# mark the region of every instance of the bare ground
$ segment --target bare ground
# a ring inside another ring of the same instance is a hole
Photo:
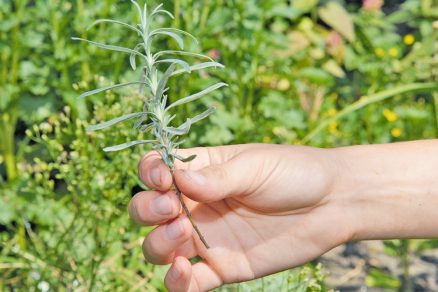
[[[366,281],[366,277],[369,271],[375,268],[397,277],[401,280],[403,277],[403,270],[397,257],[391,256],[384,252],[384,245],[382,241],[364,241],[346,244],[336,248],[321,257],[318,261],[324,264],[325,269],[328,273],[326,280],[328,286],[342,292],[358,291],[362,292],[375,291],[410,291],[406,288],[394,289],[386,289],[375,287],[369,287]],[[438,249],[432,249],[421,253],[421,255],[409,254],[410,265],[409,270],[412,291],[425,292],[438,292]]]

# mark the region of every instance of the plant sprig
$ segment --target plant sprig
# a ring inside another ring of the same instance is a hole
[[[134,128],[142,132],[150,132],[154,138],[147,140],[136,140],[117,145],[104,148],[103,151],[117,151],[136,145],[150,143],[153,148],[159,152],[162,159],[169,168],[173,176],[175,159],[185,162],[193,160],[197,156],[182,157],[175,152],[183,142],[180,137],[189,133],[190,129],[193,124],[202,120],[215,112],[215,108],[211,107],[196,116],[188,118],[181,124],[173,127],[172,122],[177,115],[171,112],[176,107],[199,99],[215,90],[228,85],[222,82],[210,86],[199,92],[177,100],[172,103],[168,104],[168,89],[167,85],[169,78],[182,74],[213,67],[223,68],[224,66],[205,55],[184,51],[184,37],[188,37],[197,43],[196,37],[187,32],[174,28],[151,28],[154,18],[161,14],[173,19],[173,15],[163,8],[163,4],[159,5],[149,13],[146,3],[142,9],[136,1],[130,0],[137,10],[141,23],[134,25],[111,19],[98,19],[88,26],[87,30],[101,23],[109,23],[122,26],[136,33],[139,38],[139,43],[132,48],[128,48],[119,46],[100,43],[80,38],[73,38],[73,40],[83,41],[100,48],[129,54],[129,59],[132,70],[136,71],[140,63],[142,67],[140,80],[118,84],[96,89],[83,93],[79,97],[85,97],[109,90],[134,85],[143,85],[142,91],[145,96],[145,101],[142,112],[130,113],[114,119],[90,126],[89,131],[101,130],[122,122],[137,118]],[[181,50],[166,50],[154,52],[152,46],[154,39],[159,36],[164,36],[173,39]],[[185,204],[181,192],[173,179],[173,183],[183,208],[204,245],[208,248],[208,245],[203,237]],[[207,61],[191,65],[185,61],[177,58],[179,55],[193,57]],[[161,72],[157,67],[162,64],[170,64],[165,71]]]

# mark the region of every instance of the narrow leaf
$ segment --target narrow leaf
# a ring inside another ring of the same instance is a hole
[[[173,156],[177,159],[183,162],[189,162],[195,159],[197,156],[196,154],[190,155],[191,156],[185,158],[175,153],[170,154]]]
[[[148,123],[150,124],[142,125],[140,129],[141,132],[145,132],[151,130],[154,126],[154,124],[152,123]]]
[[[143,14],[146,18],[147,16],[147,3],[145,3],[143,7]]]
[[[152,15],[154,15],[163,5],[161,2],[158,6],[157,4],[157,7],[155,7],[151,14]]]
[[[83,98],[89,96],[105,91],[110,90],[121,87],[133,85],[138,84],[148,84],[145,82],[138,81],[134,82],[130,82],[128,83],[118,84],[114,85],[96,89],[86,92],[80,95],[78,98]]]
[[[191,34],[183,30],[178,29],[174,28],[158,28],[151,32],[152,35],[154,32],[158,32],[165,31],[179,33],[187,36],[191,38],[195,41],[196,44],[198,44],[198,40]]]
[[[173,14],[166,10],[160,9],[162,10],[158,10],[155,14],[157,14],[161,13],[166,14],[172,19],[174,19],[174,18]]]
[[[165,72],[158,84],[156,93],[154,97],[156,99],[160,99],[164,92],[165,87],[169,78],[173,72],[175,68],[176,64],[172,63]]]
[[[173,63],[181,65],[183,67],[183,71],[191,73],[190,72],[190,65],[186,62],[182,60],[176,59],[164,59],[162,60],[156,61],[156,63]]]
[[[204,69],[212,67],[216,67],[223,68],[225,67],[221,64],[217,62],[204,62],[202,63],[201,63],[190,66],[190,72]],[[183,69],[179,69],[174,71],[171,76],[174,76],[187,72],[187,71]]]
[[[187,103],[200,98],[213,91],[224,86],[227,86],[227,84],[221,82],[216,84],[215,84],[197,93],[178,100],[173,103],[167,107],[166,111],[170,109],[179,105]]]
[[[131,2],[135,5],[137,10],[140,17],[141,23],[144,28],[145,26],[145,20],[147,16],[146,15],[142,15],[142,11],[139,5],[136,0],[131,0]]]
[[[87,129],[87,131],[94,131],[104,129],[111,126],[124,121],[127,120],[143,115],[145,114],[142,112],[136,112],[138,113],[133,113],[124,115],[111,120],[94,125],[89,126]]]
[[[215,107],[211,107],[202,113],[192,118],[189,118],[182,124],[177,128],[173,128],[176,135],[182,135],[186,134],[190,131],[190,127],[195,123],[207,117],[212,114],[216,111],[216,108]]]
[[[129,61],[130,59],[130,64],[133,70],[135,71],[136,69],[136,55],[131,53],[130,57]]]
[[[147,119],[148,115],[146,113],[142,115],[141,116],[135,123],[133,128],[136,129],[140,127],[143,122]]]
[[[118,46],[110,45],[99,43],[84,39],[80,38],[73,37],[72,40],[84,41],[100,48],[106,49],[109,50],[123,52],[131,54],[135,54],[140,56],[146,59],[146,56],[134,50],[127,48]]]
[[[164,35],[168,36],[172,38],[177,42],[179,47],[182,49],[184,49],[184,42],[182,38],[178,35],[172,32],[166,31],[156,31],[151,33],[150,33],[149,37],[151,37],[157,35]]]
[[[88,26],[86,29],[87,30],[91,29],[92,27],[100,23],[104,23],[105,22],[117,24],[124,26],[132,30],[137,32],[140,36],[142,33],[140,30],[133,26],[123,22],[115,20],[109,19],[98,19]]]
[[[133,146],[141,144],[152,143],[156,142],[156,140],[137,140],[128,142],[122,144],[104,148],[103,151],[108,152],[117,151],[125,149]]]
[[[130,59],[130,64],[131,66],[134,71],[136,70],[136,54],[132,53],[131,52]],[[144,44],[140,43],[136,45],[133,50],[137,52],[139,52],[139,50],[143,45]]]
[[[154,60],[157,60],[161,55],[172,54],[189,56],[207,59],[212,62],[214,62],[214,60],[208,56],[196,53],[182,51],[176,50],[166,50],[158,52],[153,56]]]
[[[151,13],[151,17],[160,13],[164,13],[168,15],[172,19],[174,19],[174,16],[168,11],[163,9],[159,9],[164,5],[162,4],[158,5]]]
[[[184,135],[188,133],[187,129],[183,129],[172,127],[165,127],[164,130],[165,131],[171,134],[176,135]]]
[[[201,120],[206,118],[215,112],[216,112],[216,108],[214,107],[210,107],[210,108],[200,114],[195,116],[195,117],[189,119],[191,123],[192,124],[193,124]]]

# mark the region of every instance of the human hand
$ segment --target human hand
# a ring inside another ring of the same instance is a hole
[[[156,152],[149,152],[139,163],[139,175],[143,182],[156,191],[147,191],[136,194],[130,203],[129,210],[131,217],[137,222],[144,225],[159,225],[146,238],[143,244],[145,259],[154,264],[168,264],[173,263],[165,278],[165,283],[170,291],[206,291],[225,284],[250,280],[303,264],[313,259],[350,238],[350,231],[344,223],[342,204],[334,199],[331,191],[335,172],[328,150],[299,146],[251,144],[246,145],[185,149],[178,152],[181,156],[198,155],[191,163],[176,163],[175,180],[179,188],[186,197],[186,202],[193,216],[210,247],[206,249],[195,233],[187,217],[181,213],[181,206],[174,191],[169,190],[172,184],[171,173]],[[188,259],[199,255],[203,261],[191,265]]]

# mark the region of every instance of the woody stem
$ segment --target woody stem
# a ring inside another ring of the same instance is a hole
[[[176,192],[177,195],[183,208],[193,227],[200,239],[204,245],[208,250],[209,246],[206,241],[202,234],[197,226],[197,225],[191,214],[191,213],[184,201],[183,196],[175,181],[174,176],[172,171],[173,186],[174,185]]]

